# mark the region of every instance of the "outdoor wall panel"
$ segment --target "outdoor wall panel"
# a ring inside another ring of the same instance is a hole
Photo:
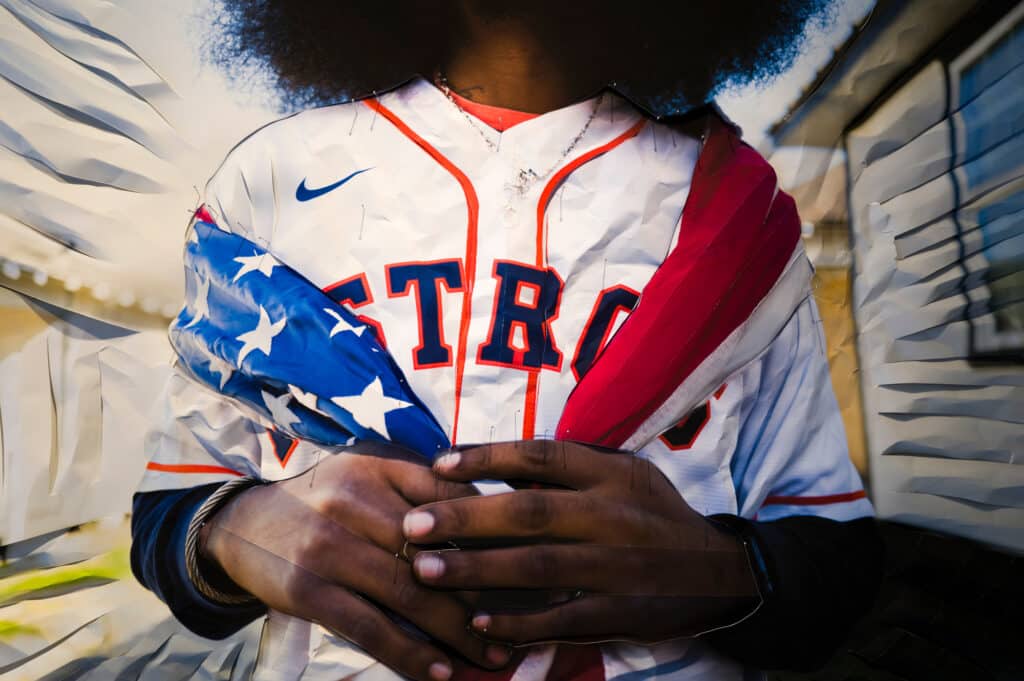
[[[956,59],[929,63],[846,136],[851,178],[849,212],[855,264],[853,292],[873,498],[880,516],[955,533],[1024,551],[1024,546],[1024,429],[1024,367],[1014,341],[1024,297],[1024,67],[1022,8],[1018,8]],[[935,102],[942,102],[941,116],[935,117]],[[995,346],[1004,354],[990,354]]]
[[[130,510],[130,499],[148,455],[141,442],[150,402],[171,353],[165,329],[182,304],[182,237],[206,181],[241,135],[279,117],[270,102],[248,101],[227,86],[227,75],[202,63],[203,3],[187,0],[165,4],[144,0],[0,0],[0,289],[0,448],[0,545],[29,540],[49,532]]]
[[[928,129],[945,118],[946,100],[945,75],[941,64],[936,62],[923,69],[910,82],[907,88],[887,99],[879,108],[872,117],[847,135],[846,143],[851,169],[851,177],[855,179],[860,172],[892,152],[896,148],[903,146]]]

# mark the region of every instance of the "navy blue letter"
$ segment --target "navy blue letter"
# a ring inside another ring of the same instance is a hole
[[[493,276],[498,280],[491,326],[487,342],[479,347],[478,363],[527,369],[548,369],[560,371],[563,354],[557,349],[551,330],[551,321],[557,318],[563,284],[562,280],[552,268],[540,268],[511,261],[495,261]],[[518,347],[513,346],[517,329],[522,336]]]
[[[443,313],[440,299],[442,283],[448,292],[463,292],[463,278],[461,260],[454,259],[428,262],[403,263],[386,266],[389,297],[407,296],[411,287],[415,287],[415,297],[419,322],[419,344],[413,351],[414,368],[419,369],[452,365],[451,345],[445,344],[443,330]]]
[[[373,303],[374,301],[365,273],[361,273],[335,283],[323,289],[324,293],[338,304],[349,306],[354,309]],[[358,319],[368,325],[382,347],[388,348],[381,324],[377,320],[365,315],[357,315]]]
[[[581,336],[571,367],[577,382],[585,375],[607,343],[615,320],[620,311],[624,311],[628,314],[634,307],[639,299],[639,293],[623,285],[617,285],[601,292]]]

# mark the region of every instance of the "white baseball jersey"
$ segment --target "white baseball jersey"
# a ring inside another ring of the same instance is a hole
[[[429,82],[416,80],[379,98],[376,109],[357,102],[305,111],[262,128],[235,147],[206,188],[205,206],[219,225],[258,244],[359,315],[377,331],[415,391],[456,444],[551,436],[570,392],[636,304],[643,287],[674,246],[701,142],[649,119],[627,101],[611,93],[538,116],[500,133],[465,113]],[[766,520],[804,513],[845,521],[873,513],[848,455],[843,425],[831,387],[822,333],[813,298],[808,295],[766,351],[726,380],[696,411],[675,414],[676,426],[643,444],[638,453],[654,461],[692,507],[704,514],[727,513]],[[163,414],[150,439],[152,458],[140,491],[193,486],[248,473],[278,480],[308,469],[323,452],[314,444],[277,438],[258,415],[175,372],[168,382]],[[341,678],[373,663],[348,643],[307,624],[272,612],[261,655],[257,678]],[[747,671],[697,638],[649,648],[615,644],[602,648],[607,679],[635,672],[679,679],[745,679]],[[537,652],[514,679],[542,678],[547,653]]]

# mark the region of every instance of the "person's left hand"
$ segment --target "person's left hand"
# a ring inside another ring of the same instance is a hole
[[[436,459],[433,472],[443,479],[464,482],[485,479],[532,481],[558,486],[432,503],[413,509],[404,517],[404,535],[415,544],[481,545],[485,548],[419,552],[414,561],[414,575],[427,586],[459,590],[523,589],[573,594],[568,598],[542,609],[525,612],[478,612],[472,617],[471,628],[486,639],[517,645],[541,642],[623,640],[648,644],[699,633],[737,621],[760,604],[757,587],[742,541],[690,508],[669,481],[648,461],[628,453],[611,452],[572,442],[532,440],[463,448]],[[505,546],[486,548],[488,542]]]

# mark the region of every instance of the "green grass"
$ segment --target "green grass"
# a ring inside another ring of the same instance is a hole
[[[0,641],[10,640],[20,636],[32,635],[33,636],[42,636],[42,632],[36,627],[29,625],[23,625],[15,622],[4,620],[0,620]]]
[[[0,581],[0,605],[35,595],[43,595],[49,591],[59,590],[79,583],[116,581],[130,576],[129,551],[125,548],[115,550],[80,563],[52,568],[35,570]],[[0,620],[0,635],[2,635],[4,622]]]

